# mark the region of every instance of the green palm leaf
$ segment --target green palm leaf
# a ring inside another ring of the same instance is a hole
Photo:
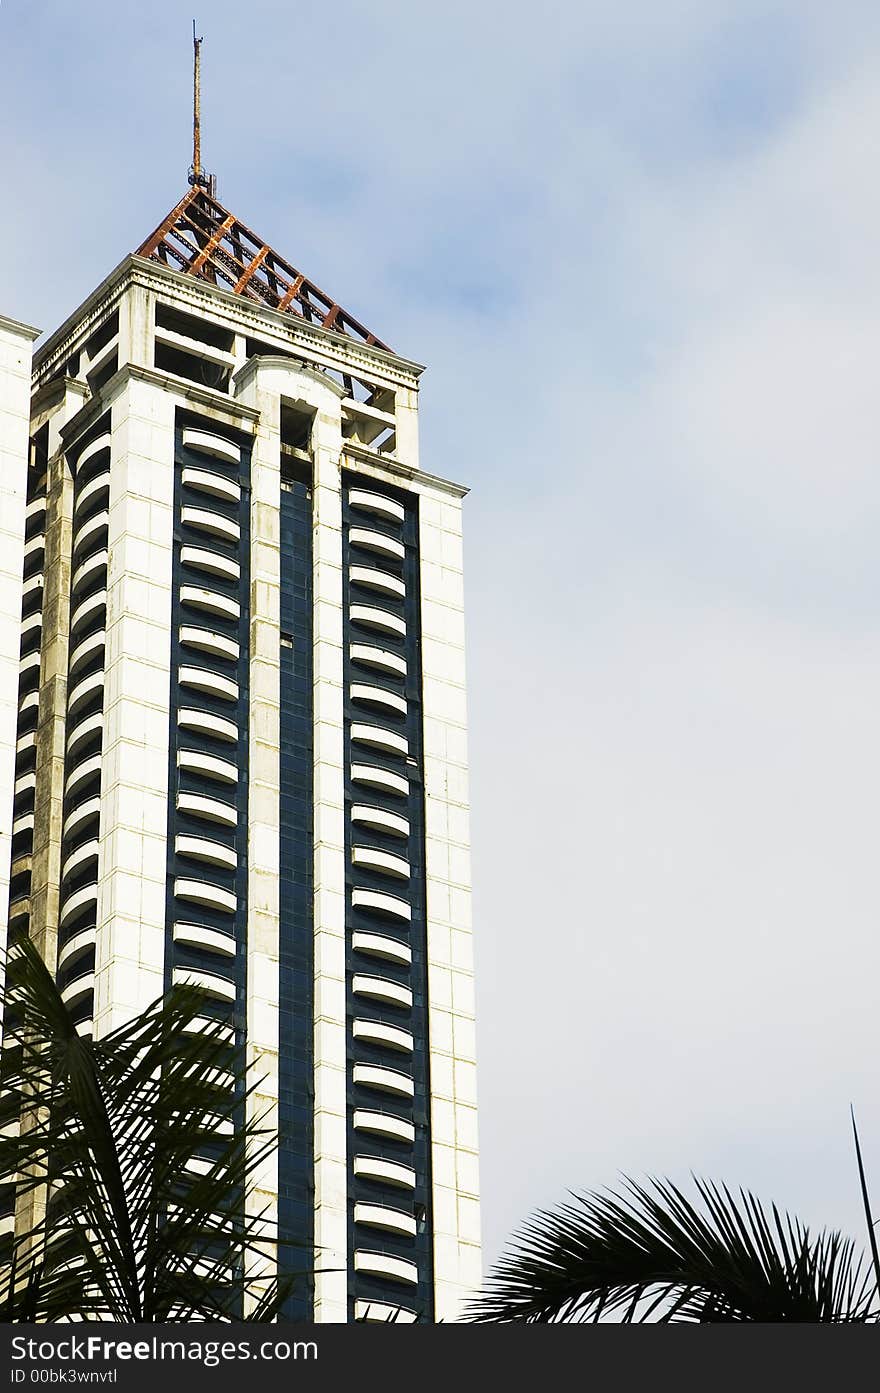
[[[556,1210],[539,1212],[522,1227],[469,1310],[470,1319],[480,1322],[596,1321],[604,1317],[625,1321],[706,1322],[864,1322],[878,1319],[878,1293],[872,1271],[849,1239],[824,1231],[814,1238],[800,1220],[765,1207],[747,1190],[735,1197],[727,1187],[696,1179],[696,1202],[667,1180],[653,1180],[646,1186],[626,1179],[620,1191],[581,1194]]]
[[[13,1186],[20,1215],[8,1260],[0,1271],[0,1319],[13,1320],[104,1319],[130,1321],[275,1319],[293,1284],[273,1276],[278,1235],[266,1215],[253,1211],[254,1176],[276,1144],[274,1136],[247,1116],[249,1093],[243,1061],[229,1043],[223,1024],[209,1020],[205,995],[194,987],[177,987],[131,1022],[99,1041],[79,1036],[52,978],[33,945],[24,941],[8,956],[4,1002],[8,1027],[0,1059],[0,1187]]]

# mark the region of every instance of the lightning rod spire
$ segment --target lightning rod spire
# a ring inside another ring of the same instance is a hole
[[[206,174],[202,169],[201,162],[201,46],[204,38],[197,35],[196,19],[193,20],[193,159],[189,174],[189,184],[206,189],[213,196],[216,190],[216,176]]]
[[[193,80],[193,161],[191,175],[191,183],[198,184],[202,183],[201,158],[201,51],[202,37],[197,37],[196,28],[196,20],[193,18],[193,43],[194,57]]]

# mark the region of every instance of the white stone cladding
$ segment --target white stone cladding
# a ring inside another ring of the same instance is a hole
[[[279,1026],[278,993],[280,912],[279,901],[280,846],[279,837],[280,664],[279,659],[280,568],[279,508],[280,504],[280,404],[277,397],[262,391],[255,376],[239,394],[241,401],[260,412],[251,454],[251,503],[249,711],[247,991],[246,1049],[249,1074],[256,1085],[247,1100],[248,1120],[277,1132],[279,1084]],[[272,1233],[278,1220],[278,1155],[272,1152],[263,1159],[248,1203],[252,1214],[261,1215]],[[274,1253],[269,1248],[261,1270],[268,1274],[274,1270]]]
[[[462,556],[461,499],[427,484],[419,488],[425,815],[432,1171],[433,1180],[435,1319],[453,1322],[481,1282],[474,989],[473,970]]]
[[[347,1246],[345,922],[343,692],[342,527],[340,469],[342,439],[339,395],[323,389],[313,432],[314,469],[313,512],[314,811],[315,1077],[315,1233],[316,1265],[321,1274],[316,1280],[315,1321],[347,1321]]]
[[[30,390],[32,346],[41,331],[0,316],[0,948],[5,947],[8,918],[12,812],[18,714],[19,654],[21,631],[22,577],[29,440]]]
[[[112,401],[104,715],[94,1009],[96,1037],[109,1033],[161,995],[164,986],[168,759],[174,479],[174,395],[132,375]]]

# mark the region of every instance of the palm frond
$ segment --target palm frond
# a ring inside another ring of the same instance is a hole
[[[243,1059],[228,1042],[224,1025],[211,1021],[206,996],[196,987],[176,987],[135,1019],[97,1042],[79,1036],[53,979],[33,945],[23,941],[8,956],[4,1005],[9,1028],[0,1058],[0,1186],[14,1185],[19,1211],[29,1202],[30,1222],[18,1225],[10,1260],[0,1271],[0,1316],[8,1320],[108,1319],[129,1321],[274,1319],[290,1292],[291,1280],[272,1276],[278,1235],[264,1213],[254,1212],[254,1176],[276,1144],[274,1136],[248,1115],[250,1093]]]
[[[625,1179],[620,1190],[577,1195],[556,1210],[539,1212],[521,1228],[469,1309],[469,1319],[479,1322],[597,1321],[603,1319],[674,1322],[864,1322],[878,1319],[878,1289],[871,1270],[851,1240],[825,1230],[813,1239],[806,1225],[743,1190],[735,1197],[727,1187],[695,1178],[696,1202],[668,1180],[655,1179],[644,1185]]]
[[[851,1117],[854,1142],[862,1196],[874,1272],[877,1285],[880,1291],[880,1253],[878,1249],[876,1230],[876,1223],[873,1219],[872,1210],[868,1190],[855,1114],[853,1105],[851,1105]]]

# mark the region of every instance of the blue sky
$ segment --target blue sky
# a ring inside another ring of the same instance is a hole
[[[862,1232],[846,1109],[855,1100],[880,1203],[878,793],[880,785],[880,481],[877,413],[880,10],[853,0],[703,0],[416,4],[253,0],[246,9],[216,0],[199,21],[205,41],[204,155],[225,203],[383,338],[421,362],[424,467],[472,484],[466,518],[484,1222],[489,1257],[530,1208],[628,1173],[702,1173],[752,1186],[810,1219]],[[0,12],[0,106],[4,159],[0,311],[51,329],[159,220],[183,193],[189,157],[190,8],[4,0]]]

